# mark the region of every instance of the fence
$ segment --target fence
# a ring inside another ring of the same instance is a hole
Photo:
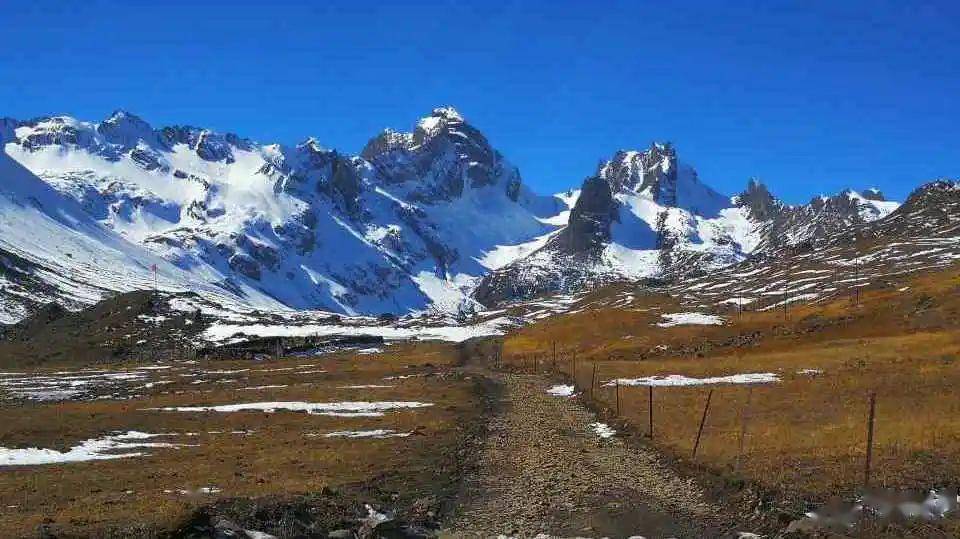
[[[852,493],[866,485],[925,488],[954,481],[960,474],[960,423],[954,420],[960,409],[960,393],[953,389],[960,380],[960,368],[954,377],[928,373],[907,381],[879,373],[859,376],[854,372],[844,374],[842,379],[794,373],[775,384],[729,385],[678,387],[631,386],[618,383],[617,373],[643,362],[582,360],[573,349],[559,348],[554,362],[552,342],[543,353],[505,356],[498,351],[496,366],[513,372],[547,374],[572,382],[582,397],[600,416],[653,439],[657,446],[678,458],[739,476],[750,477],[768,486],[820,495]]]

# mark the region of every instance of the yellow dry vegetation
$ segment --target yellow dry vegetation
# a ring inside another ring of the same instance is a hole
[[[459,358],[454,346],[422,344],[391,347],[383,354],[355,356],[348,354],[264,362],[242,361],[199,362],[175,371],[156,371],[174,382],[143,391],[144,395],[135,399],[6,405],[0,411],[0,446],[64,449],[111,432],[135,431],[174,434],[149,441],[185,444],[178,448],[145,449],[147,457],[33,466],[0,467],[0,537],[36,537],[39,525],[46,523],[65,536],[101,536],[134,523],[145,537],[175,528],[201,506],[226,498],[280,495],[290,497],[331,488],[374,481],[385,484],[391,477],[405,485],[409,494],[434,491],[449,478],[464,429],[480,415],[475,384],[447,368]],[[278,401],[334,402],[343,401],[417,401],[433,403],[432,407],[389,411],[382,417],[335,417],[293,412],[162,412],[146,408]],[[415,434],[402,438],[369,439],[325,438],[325,432],[388,429]],[[185,494],[205,487],[217,487],[214,494]],[[379,388],[347,388],[353,385],[384,385]],[[383,380],[396,375],[408,378]]]
[[[615,416],[618,394],[610,380],[671,375],[702,378],[748,373],[774,373],[781,381],[770,384],[722,384],[654,388],[654,445],[689,465],[709,391],[714,391],[694,466],[708,473],[730,479],[743,478],[791,501],[819,501],[835,495],[851,495],[863,485],[870,394],[877,394],[872,481],[873,485],[924,489],[955,483],[960,471],[960,327],[960,271],[953,269],[901,279],[865,290],[859,300],[844,296],[819,304],[790,306],[787,311],[745,312],[741,320],[731,309],[723,313],[725,325],[660,327],[661,314],[681,311],[675,298],[642,294],[626,308],[592,310],[550,319],[513,333],[504,341],[503,362],[508,369],[553,369],[553,344],[558,343],[557,374],[569,377],[575,361],[577,385],[589,400],[594,366],[597,372],[592,405]],[[649,416],[648,387],[626,386],[620,387],[620,417],[634,432],[647,433]]]

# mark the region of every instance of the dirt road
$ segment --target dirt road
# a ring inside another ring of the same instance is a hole
[[[489,377],[501,385],[500,401],[479,455],[478,471],[466,478],[460,506],[444,535],[448,537],[490,537],[502,534],[519,537],[533,537],[539,534],[561,537],[722,537],[724,533],[719,508],[706,501],[703,493],[694,482],[680,477],[665,464],[654,451],[629,445],[616,435],[604,439],[596,431],[596,417],[576,398],[550,395],[546,392],[552,384],[543,376],[493,372],[474,365],[475,374]]]

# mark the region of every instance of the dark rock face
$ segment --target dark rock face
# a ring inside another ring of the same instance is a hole
[[[150,144],[156,143],[158,140],[153,129],[148,123],[137,116],[124,111],[117,111],[97,126],[97,131],[107,142],[125,147],[133,147],[137,146],[138,141],[142,140]]]
[[[783,204],[772,195],[766,186],[756,178],[751,178],[748,183],[746,190],[737,196],[737,205],[748,208],[753,219],[757,221],[765,221],[776,218],[783,210]]]
[[[459,257],[457,250],[444,244],[438,232],[433,225],[426,222],[424,213],[419,208],[407,207],[400,207],[398,211],[398,217],[406,224],[422,239],[428,252],[436,262],[440,272],[445,272]]]
[[[858,196],[849,189],[830,197],[815,197],[808,204],[790,207],[781,205],[780,208],[766,214],[762,212],[752,214],[761,224],[764,237],[757,251],[769,252],[793,245],[813,245],[829,236],[854,226],[865,224],[881,216],[877,210],[862,199],[882,201],[882,195],[877,192],[872,194],[873,198]],[[745,205],[754,211],[755,206],[750,204],[763,199],[762,190],[758,188],[751,190],[751,185],[741,197],[741,205]],[[775,204],[780,204],[775,198]]]
[[[868,200],[879,201],[886,201],[886,199],[882,192],[878,189],[874,188],[868,188],[861,193],[862,197]]]
[[[900,220],[905,215],[924,213],[929,216],[928,221],[940,224],[953,222],[960,213],[960,180],[941,179],[922,186],[911,193],[902,206],[890,217],[899,216]]]
[[[280,260],[280,255],[276,248],[253,239],[246,235],[242,235],[237,238],[237,246],[241,248],[251,257],[258,262],[258,267],[262,266],[274,270],[279,266]]]
[[[152,152],[139,148],[135,148],[130,152],[130,157],[137,165],[145,170],[150,171],[159,169],[161,166],[157,156]]]
[[[330,183],[332,187],[341,197],[344,205],[344,209],[347,213],[354,214],[359,211],[359,198],[361,191],[361,178],[351,163],[346,159],[336,156],[331,165]]]
[[[407,133],[401,133],[391,129],[387,129],[371,139],[370,139],[360,154],[363,159],[371,161],[382,155],[398,150],[402,151],[408,149],[412,144],[412,135]]]
[[[254,258],[244,253],[236,253],[229,258],[228,262],[231,269],[251,279],[258,281],[261,279],[261,270],[260,266]]]
[[[604,245],[611,240],[611,223],[618,219],[618,204],[613,197],[609,183],[598,175],[585,180],[578,200],[571,212],[568,225],[555,239],[557,248],[568,253],[595,253],[602,249]]]

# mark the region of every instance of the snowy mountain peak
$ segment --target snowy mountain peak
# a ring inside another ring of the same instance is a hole
[[[117,110],[97,126],[96,130],[108,142],[127,147],[135,147],[141,141],[149,145],[155,145],[158,139],[153,129],[146,121],[135,115],[123,110]]]
[[[601,163],[596,174],[608,182],[613,193],[620,198],[636,196],[650,200],[661,206],[681,208],[705,217],[715,217],[721,209],[730,206],[730,199],[700,182],[697,172],[690,166],[679,161],[675,147],[669,142],[654,142],[647,150],[620,150],[610,159]]]
[[[306,151],[314,153],[325,153],[331,151],[325,147],[315,138],[311,136],[305,139],[305,140],[296,146],[300,150]]]
[[[677,153],[669,143],[653,142],[648,150],[620,150],[609,160],[602,162],[598,168],[597,175],[607,180],[615,193],[630,191],[646,194],[658,202],[662,201],[671,206],[675,198],[674,188],[676,184],[677,164]]]
[[[464,117],[452,106],[444,106],[433,109],[431,116],[443,118],[451,121],[464,122]]]
[[[518,244],[556,231],[555,218],[568,208],[556,198],[536,195],[522,187],[519,172],[452,108],[440,108],[431,113],[432,122],[418,122],[412,134],[388,130],[373,138],[360,157],[339,153],[310,138],[297,146],[261,145],[234,135],[183,124],[158,128],[122,109],[97,124],[64,117],[0,121],[0,209],[0,321],[18,317],[41,302],[55,300],[71,307],[95,301],[105,293],[147,287],[150,263],[140,264],[135,260],[159,261],[162,289],[216,294],[232,303],[261,308],[310,308],[353,314],[401,313],[431,308],[454,311],[468,303],[469,286],[488,268],[480,261],[500,246]],[[5,252],[23,258],[22,272],[35,271],[35,291],[4,288]],[[115,270],[124,276],[101,280],[88,271],[91,259],[115,260],[119,250],[128,256]],[[26,230],[50,230],[52,250],[36,244]],[[39,193],[45,213],[38,214],[21,203],[31,197],[22,193]],[[70,220],[58,220],[57,208],[72,208]],[[493,257],[506,262],[515,257],[507,250]],[[17,178],[20,195],[10,192],[11,178]],[[75,283],[70,276],[83,274],[85,282]],[[90,255],[82,259],[77,254],[81,247]],[[81,231],[73,223],[85,223]]]
[[[519,198],[521,181],[519,171],[491,146],[485,136],[451,107],[437,108],[428,116],[419,120],[412,133],[401,133],[388,129],[369,141],[361,154],[389,183],[398,186],[406,200],[429,204],[457,199],[472,191],[496,186],[500,193],[515,201]]]

